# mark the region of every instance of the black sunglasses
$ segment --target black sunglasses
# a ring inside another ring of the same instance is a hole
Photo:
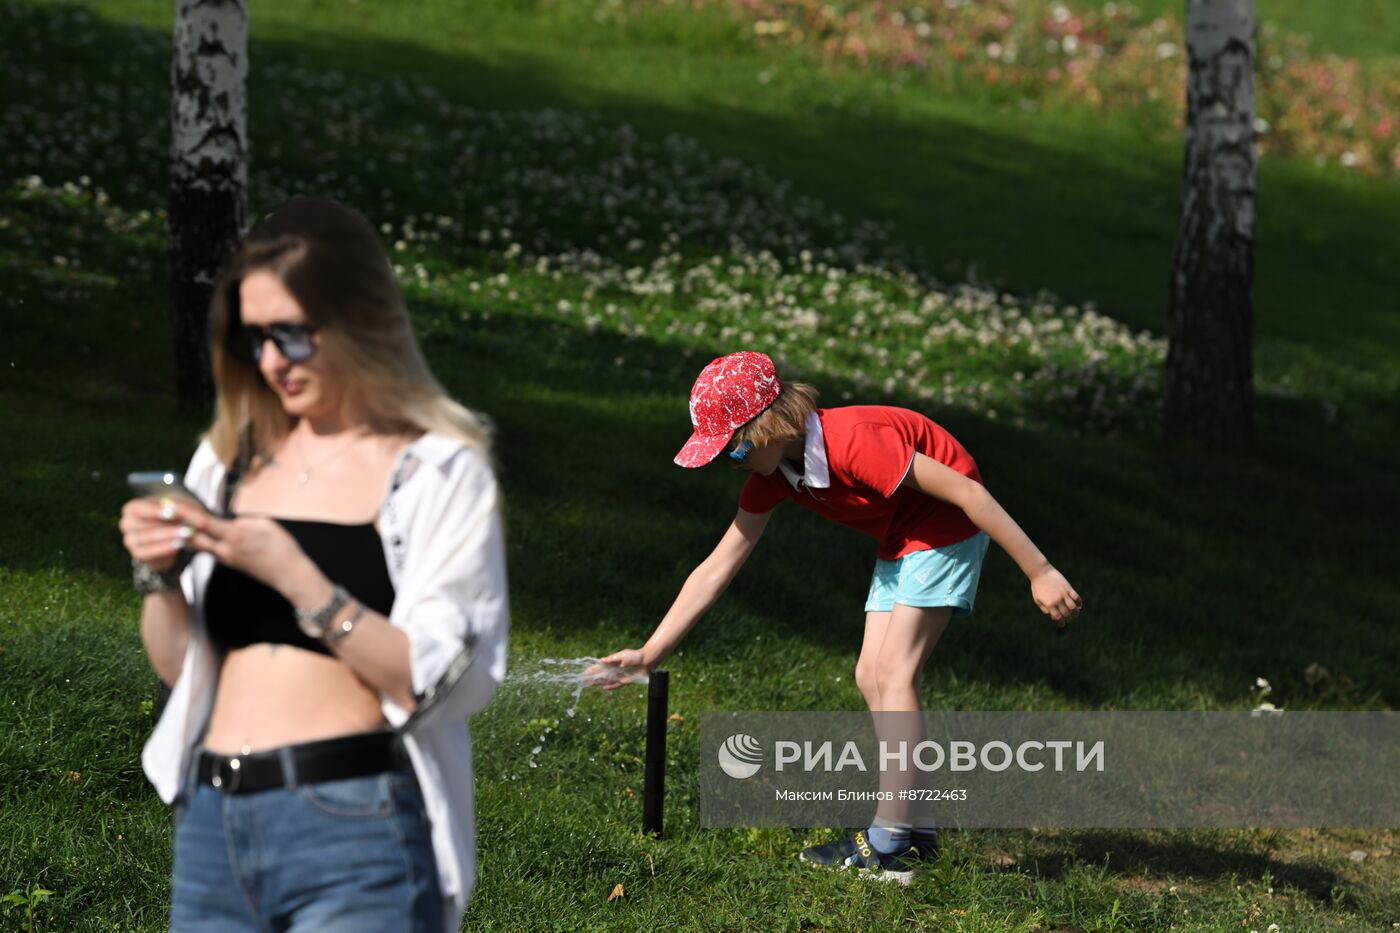
[[[318,347],[312,337],[316,330],[313,326],[302,324],[276,323],[266,327],[250,325],[243,325],[242,330],[247,341],[254,361],[260,361],[265,342],[270,339],[277,347],[282,356],[289,362],[294,363],[306,362],[316,355]]]

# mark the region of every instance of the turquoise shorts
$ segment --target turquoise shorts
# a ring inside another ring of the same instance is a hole
[[[896,560],[877,560],[865,608],[867,612],[891,612],[895,603],[922,608],[952,606],[954,617],[969,615],[972,611],[983,562],[990,540],[986,533],[980,532],[967,539],[942,547],[912,552]]]

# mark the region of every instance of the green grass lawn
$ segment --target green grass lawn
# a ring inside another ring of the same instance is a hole
[[[1180,153],[1128,119],[1105,124],[1074,113],[1018,114],[753,51],[721,16],[638,18],[622,26],[596,22],[587,3],[345,5],[308,1],[255,8],[251,81],[254,209],[303,190],[341,195],[382,223],[433,366],[456,395],[495,417],[509,510],[515,677],[476,723],[482,873],[467,927],[506,930],[1069,930],[1381,930],[1400,920],[1395,832],[953,833],[930,883],[894,891],[798,869],[797,848],[830,832],[698,829],[698,717],[703,710],[861,708],[851,676],[872,549],[852,536],[786,509],[734,588],[674,657],[666,838],[640,836],[642,691],[586,696],[569,719],[570,691],[526,678],[545,659],[594,655],[642,641],[733,511],[739,480],[727,471],[679,471],[669,460],[687,433],[685,393],[709,357],[745,345],[771,350],[824,389],[828,400],[894,401],[927,410],[970,446],[994,492],[1083,592],[1089,606],[1071,638],[1055,638],[1005,555],[991,556],[974,619],[952,629],[930,663],[924,693],[929,706],[988,709],[1247,709],[1259,675],[1285,708],[1385,709],[1397,702],[1396,395],[1400,374],[1395,184],[1281,161],[1264,165],[1258,279],[1259,440],[1221,453],[1162,444],[1153,428]],[[122,2],[96,8],[0,5],[0,69],[8,91],[0,128],[0,395],[8,477],[0,497],[0,895],[35,883],[56,892],[38,911],[42,930],[159,929],[168,899],[168,816],[139,773],[152,689],[115,527],[126,471],[182,464],[204,420],[173,408],[166,346],[163,225],[169,6]],[[1314,662],[1333,674],[1322,686],[1301,675]],[[546,725],[555,730],[530,768],[530,749]]]
[[[1332,5],[1305,0],[1258,0],[1255,7],[1257,21],[1309,36],[1317,48],[1328,52],[1371,60],[1395,60],[1400,57],[1400,6],[1388,0],[1353,0],[1341,5]],[[1186,4],[1183,0],[1133,0],[1134,5],[1146,12],[1183,19]],[[1101,7],[1116,0],[1091,0]]]

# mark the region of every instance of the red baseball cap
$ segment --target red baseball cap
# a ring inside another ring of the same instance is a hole
[[[690,468],[700,467],[710,462],[723,451],[736,430],[759,415],[775,401],[783,387],[772,360],[765,353],[740,351],[715,359],[701,371],[690,393],[689,408],[694,431],[673,461],[680,466]]]

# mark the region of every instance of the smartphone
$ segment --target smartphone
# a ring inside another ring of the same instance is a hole
[[[127,478],[128,485],[137,496],[145,498],[169,498],[189,502],[207,510],[207,506],[191,491],[184,485],[182,474],[168,471],[131,472]]]

